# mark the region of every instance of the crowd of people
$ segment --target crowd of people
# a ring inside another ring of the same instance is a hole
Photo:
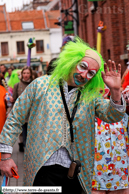
[[[16,69],[12,66],[11,66],[7,68],[5,65],[1,64],[0,67],[0,85],[1,97],[0,104],[1,102],[0,109],[0,116],[1,120],[0,125],[0,134],[1,132],[3,127],[6,119],[8,116],[17,98],[21,95],[24,90],[32,81],[38,77],[38,73],[34,70],[31,69],[31,67],[25,66],[21,69]],[[23,131],[19,136],[19,150],[20,152],[24,152],[25,142],[26,144],[27,128],[27,120],[26,123],[22,126],[23,130]]]
[[[62,186],[62,194],[68,194],[75,193],[79,194],[83,193],[92,194],[129,194],[129,146],[128,113],[129,90],[127,90],[129,83],[129,72],[123,77],[121,83],[121,64],[116,65],[114,61],[109,60],[106,64],[102,57],[96,50],[91,48],[78,37],[65,37],[62,50],[58,58],[54,58],[49,64],[46,75],[39,77],[35,76],[31,68],[26,66],[21,70],[13,70],[0,65],[0,91],[2,95],[0,97],[0,114],[1,118],[0,129],[0,145],[1,159],[0,164],[1,174],[12,178],[11,167],[18,171],[17,167],[11,156],[14,144],[19,136],[19,151],[24,152],[24,169],[23,186]],[[12,73],[15,80],[11,77]]]

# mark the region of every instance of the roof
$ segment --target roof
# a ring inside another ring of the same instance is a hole
[[[45,12],[45,14],[43,10],[37,10],[21,11],[17,11],[8,13],[7,14],[5,5],[1,5],[3,6],[0,6],[0,32],[7,31],[23,31],[22,26],[22,22],[33,22],[34,28],[34,30],[38,30],[50,28],[58,28],[58,26],[53,23],[58,22],[58,19],[60,15],[60,11],[58,10],[54,10]]]
[[[6,31],[6,9],[5,4],[1,6],[0,4],[0,31]]]
[[[33,22],[34,26],[34,29],[45,29],[45,23],[42,10],[36,11],[38,10],[33,10],[31,11],[26,11],[20,12],[22,11],[17,11],[10,13],[9,12],[9,16],[11,28],[12,31],[18,31],[16,30],[21,31],[22,29],[22,22]]]
[[[60,11],[58,10],[52,10],[50,11],[46,11],[45,13],[48,26],[48,28],[60,28],[58,26],[53,23],[58,22],[58,20],[60,16]]]

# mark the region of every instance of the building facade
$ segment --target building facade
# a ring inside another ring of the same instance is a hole
[[[12,59],[16,59],[18,60],[27,58],[28,53],[28,49],[27,44],[30,37],[33,38],[34,36],[36,45],[35,47],[31,49],[31,54],[33,58],[35,58],[40,59],[42,56],[44,61],[50,61],[51,57],[50,44],[49,30],[43,30],[45,31],[40,31],[30,32],[32,31],[24,32],[20,32],[0,33],[1,50],[0,53],[0,60],[3,61]]]
[[[58,57],[59,54],[62,41],[62,33],[61,28],[54,24],[54,23],[58,21],[58,19],[60,16],[60,11],[58,10],[48,11],[44,12],[44,10],[37,10],[17,11],[9,13],[8,12],[7,14],[5,5],[0,7],[0,59],[0,63],[7,64],[9,60],[12,65],[12,61],[16,60],[17,61],[23,61],[27,60],[28,53],[28,49],[27,44],[30,38],[35,38],[34,42],[36,43],[35,47],[31,49],[31,58],[33,59],[37,59],[37,61],[48,64],[50,60],[54,57]],[[58,40],[55,43],[54,40]]]
[[[110,0],[95,1],[79,0],[71,0],[69,1],[65,0],[61,0],[62,9],[69,9],[72,4],[72,3],[76,2],[77,4],[79,23],[77,27],[77,34],[92,47],[96,48],[97,40],[97,30],[99,22],[99,21],[103,21],[107,28],[102,34],[101,53],[106,62],[109,58],[110,59],[116,62],[116,64],[120,63],[122,66],[122,75],[127,67],[127,65],[126,64],[128,60],[127,45],[129,38],[129,19],[128,21],[129,15],[129,1],[127,0],[116,0],[118,1]],[[63,19],[64,14],[63,12],[62,17]],[[72,16],[71,18],[68,19],[72,19]]]

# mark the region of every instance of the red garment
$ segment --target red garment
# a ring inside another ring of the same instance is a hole
[[[124,76],[124,81],[122,86],[124,90],[129,84],[129,71],[125,77]]]
[[[7,92],[4,87],[0,85],[0,134],[1,132],[3,127],[6,119],[6,111],[5,98],[6,92]]]

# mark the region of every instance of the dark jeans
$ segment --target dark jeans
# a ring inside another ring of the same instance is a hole
[[[62,193],[65,194],[80,194],[82,193],[82,189],[78,179],[77,177],[73,179],[69,179],[67,178],[68,168],[63,167],[59,165],[54,165],[50,166],[43,166],[38,172],[36,176],[34,181],[33,186],[62,186]]]
[[[27,124],[26,122],[23,126],[22,124],[23,134],[23,142],[24,148],[26,146],[26,142],[27,134]]]

